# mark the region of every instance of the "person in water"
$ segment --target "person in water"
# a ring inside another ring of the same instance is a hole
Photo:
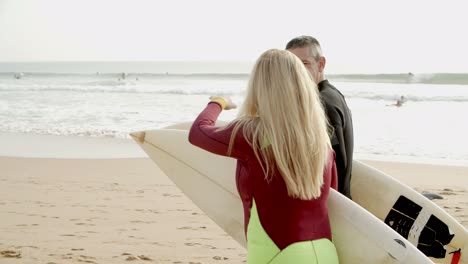
[[[231,157],[237,159],[236,180],[237,186],[244,208],[244,223],[248,251],[247,264],[282,263],[322,263],[333,264],[338,263],[336,249],[333,243],[328,213],[327,200],[331,188],[337,189],[337,176],[334,151],[332,150],[327,128],[327,120],[319,96],[318,89],[307,70],[299,59],[289,51],[273,49],[265,52],[258,59],[251,74],[246,97],[237,118],[224,127],[215,127],[215,122],[222,111],[237,107],[229,97],[212,97],[205,109],[201,112],[192,125],[189,134],[189,143],[216,154]]]
[[[386,105],[389,106],[394,106],[399,107],[404,106],[402,105],[406,102],[406,98],[403,96],[401,96],[400,99],[397,100],[395,104]]]
[[[354,142],[352,115],[350,110],[342,93],[336,88],[325,78],[324,71],[326,64],[326,60],[322,52],[320,44],[316,38],[309,36],[299,36],[289,41],[286,46],[286,49],[295,54],[303,63],[312,76],[318,87],[319,93],[329,122],[333,129],[333,133],[331,133],[331,139],[332,147],[336,154],[336,163],[338,174],[338,191],[352,200],[351,186],[351,182]]]
[[[406,98],[403,96],[401,96],[400,99],[398,99],[395,105],[395,106],[400,107],[406,102]]]

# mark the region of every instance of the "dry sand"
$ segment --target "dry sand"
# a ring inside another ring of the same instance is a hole
[[[208,218],[165,177],[152,161],[146,158],[98,160],[17,158],[1,157],[0,165],[0,263],[125,263],[241,263],[246,259],[245,250],[226,234]]]
[[[149,158],[92,159],[20,158],[0,156],[0,263],[148,263],[245,263],[246,251],[220,229],[171,183]],[[390,174],[419,191],[428,191],[442,195],[444,200],[433,200],[460,221],[464,226],[468,228],[468,167],[463,167],[396,163],[392,162],[364,161]]]

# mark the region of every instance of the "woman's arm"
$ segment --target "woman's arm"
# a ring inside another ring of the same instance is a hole
[[[229,144],[232,132],[233,126],[223,129],[219,129],[219,127],[215,127],[216,120],[223,109],[226,105],[223,105],[222,101],[220,102],[212,100],[200,114],[193,123],[189,133],[189,142],[194,145],[213,153],[224,156],[228,156],[243,160],[249,159],[249,155],[247,153],[240,145],[246,145],[244,144],[237,144],[240,140],[245,141],[242,137],[242,130],[238,131],[234,145],[229,156],[228,153]]]

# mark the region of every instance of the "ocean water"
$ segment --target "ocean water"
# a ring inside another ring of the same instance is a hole
[[[210,95],[230,95],[237,104],[242,103],[251,65],[247,63],[178,63],[0,63],[0,133],[23,133],[43,135],[68,135],[94,137],[128,138],[128,132],[159,128],[178,122],[192,121],[207,103]],[[355,138],[355,154],[357,158],[369,158],[468,165],[468,108],[468,74],[438,74],[432,75],[401,74],[397,75],[330,75],[329,79],[345,96],[353,115]],[[228,121],[236,116],[237,110],[223,111],[220,119]],[[392,106],[402,94],[407,100],[402,107]]]

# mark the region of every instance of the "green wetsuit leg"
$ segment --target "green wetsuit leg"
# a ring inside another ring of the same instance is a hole
[[[331,241],[325,238],[312,241],[305,241],[293,243],[281,251],[270,238],[263,228],[259,219],[255,201],[253,201],[249,223],[247,231],[247,247],[248,249],[247,264],[284,264],[288,263],[303,264],[338,264],[339,262],[335,247]]]

